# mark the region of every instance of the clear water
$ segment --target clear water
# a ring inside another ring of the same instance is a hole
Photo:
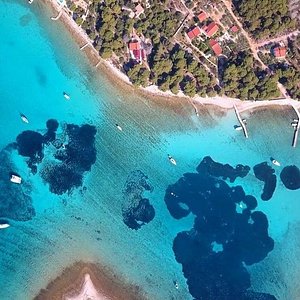
[[[97,128],[95,144],[97,156],[90,172],[85,172],[83,184],[87,190],[75,189],[71,194],[55,195],[49,191],[49,185],[43,182],[39,174],[32,175],[26,164],[26,159],[12,150],[10,158],[25,184],[23,192],[30,194],[36,215],[29,221],[11,221],[11,228],[0,231],[0,299],[31,299],[66,267],[78,260],[100,262],[109,266],[119,275],[129,281],[142,287],[148,294],[150,299],[191,299],[181,265],[176,262],[172,246],[174,239],[179,232],[193,228],[194,216],[176,220],[171,216],[164,202],[166,188],[177,181],[185,172],[196,172],[196,168],[205,155],[209,155],[216,161],[234,166],[240,163],[253,166],[274,156],[283,166],[293,164],[300,165],[299,150],[291,148],[292,130],[289,123],[294,116],[293,110],[259,111],[251,115],[247,114],[250,137],[247,141],[240,132],[233,130],[236,121],[233,111],[223,114],[209,108],[197,119],[193,114],[193,108],[187,103],[149,101],[131,92],[124,94],[108,82],[104,75],[98,73],[90,66],[78,47],[59,23],[51,22],[49,13],[42,4],[36,2],[30,6],[26,2],[6,1],[0,0],[1,27],[0,67],[0,149],[13,142],[22,131],[29,130],[46,133],[46,120],[54,118],[60,123],[91,124]],[[266,202],[259,200],[263,183],[257,180],[252,169],[246,178],[236,180],[234,185],[241,184],[246,192],[257,197],[259,210],[266,214],[269,222],[269,235],[275,240],[275,246],[266,259],[248,268],[251,275],[251,290],[273,294],[277,299],[298,299],[299,289],[296,275],[299,270],[299,237],[298,232],[300,216],[299,191],[286,190],[277,175],[277,187],[271,200]],[[154,190],[144,195],[155,208],[155,218],[137,231],[129,228],[123,223],[122,210],[124,203],[123,190],[128,176],[135,170],[140,170],[147,175]],[[173,166],[167,159],[168,152],[177,160],[177,167]],[[20,119],[19,112],[27,116],[31,123],[25,125]],[[71,97],[71,101],[66,101],[62,94],[65,90]],[[115,128],[116,122],[123,127],[122,133]],[[174,289],[173,280],[178,280],[179,290]],[[280,174],[281,168],[276,168],[276,175]],[[1,203],[7,201],[3,196]],[[0,210],[0,217],[5,217]]]

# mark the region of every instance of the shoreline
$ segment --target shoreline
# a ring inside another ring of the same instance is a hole
[[[181,92],[177,95],[175,95],[170,91],[162,92],[156,85],[151,85],[145,88],[140,87],[136,88],[133,86],[128,77],[111,62],[101,58],[97,50],[92,46],[92,42],[85,32],[71,19],[67,12],[59,6],[56,0],[44,0],[45,5],[49,4],[53,11],[58,14],[62,9],[63,11],[58,21],[62,22],[65,27],[76,41],[80,48],[84,44],[88,43],[91,44],[83,50],[85,54],[94,68],[100,69],[108,80],[122,90],[130,90],[131,92],[135,92],[140,96],[149,99],[157,98],[155,100],[168,101],[185,101],[190,103],[197,116],[198,114],[198,105],[208,106],[210,105],[225,110],[233,109],[233,105],[234,103],[241,112],[258,108],[265,107],[288,106],[294,105],[298,110],[300,107],[300,102],[289,98],[285,98],[273,100],[261,100],[253,101],[245,100],[245,101],[234,98],[230,98],[226,96],[204,97],[196,96],[193,98],[188,97]],[[49,19],[50,22],[56,22],[50,19]]]
[[[79,261],[64,269],[60,275],[50,282],[48,283],[47,287],[41,289],[33,300],[86,300],[90,299],[99,300],[146,300],[146,297],[138,287],[127,283],[124,279],[118,277],[109,269],[98,264]]]

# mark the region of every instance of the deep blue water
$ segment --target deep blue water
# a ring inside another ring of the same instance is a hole
[[[31,299],[66,267],[78,260],[100,262],[110,267],[120,276],[144,289],[151,299],[283,299],[298,299],[299,247],[300,194],[299,189],[299,148],[291,148],[292,131],[290,123],[294,116],[292,109],[266,110],[243,114],[248,120],[250,139],[246,140],[239,131],[232,130],[236,122],[233,111],[224,114],[211,108],[204,108],[199,119],[194,116],[192,107],[187,103],[170,103],[144,99],[132,92],[123,93],[108,82],[104,75],[90,67],[85,57],[59,23],[51,22],[47,9],[37,2],[30,6],[25,2],[1,0],[0,89],[0,218],[10,222],[11,227],[0,231],[0,299]],[[22,185],[14,185],[8,180],[11,171],[22,176]],[[177,160],[177,166],[172,165],[167,158],[168,152]],[[270,164],[271,156],[281,162],[281,168]],[[21,121],[20,112],[29,118],[29,125]],[[62,96],[65,91],[72,97],[69,101]],[[115,123],[122,125],[123,132],[116,129]],[[178,291],[174,286],[174,279],[179,285]]]

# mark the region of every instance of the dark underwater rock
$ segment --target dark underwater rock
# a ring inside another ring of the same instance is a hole
[[[220,171],[207,171],[206,165],[207,157],[205,163],[201,163],[197,169],[198,173],[186,173],[174,184],[168,187],[165,196],[165,202],[170,213],[175,219],[180,219],[191,213],[196,216],[192,230],[178,233],[173,243],[173,248],[177,262],[182,264],[183,273],[186,278],[190,293],[196,300],[269,299],[274,299],[273,295],[251,292],[247,292],[251,286],[250,276],[244,264],[249,265],[262,261],[274,247],[274,241],[268,234],[268,218],[260,211],[251,212],[258,205],[254,196],[246,194],[241,186],[231,187],[223,180],[216,178],[216,174],[226,179],[228,175]],[[243,202],[247,206],[242,213],[237,213],[236,206]],[[213,246],[216,242],[220,247],[220,251],[214,251]],[[236,179],[231,173],[231,180]],[[230,167],[225,168],[232,171]]]
[[[56,136],[56,132],[58,128],[59,124],[57,120],[53,119],[49,119],[46,123],[46,124],[48,130],[44,136],[44,143],[48,144],[49,143],[55,141]]]
[[[225,180],[228,178],[230,179],[230,182],[234,182],[237,177],[241,177],[242,178],[246,176],[249,172],[250,171],[250,167],[239,164],[234,168],[228,164],[222,164],[214,161],[211,157],[207,156],[203,158],[203,159],[199,165],[196,170],[200,173],[203,173],[208,174],[215,177],[220,177]]]
[[[96,162],[96,152],[95,143],[96,127],[87,124],[80,126],[73,124],[67,124],[65,134],[68,138],[68,144],[65,145],[65,149],[58,149],[53,155],[54,159],[62,161],[59,163],[55,162],[44,165],[40,173],[44,181],[49,184],[49,188],[51,192],[60,195],[64,193],[70,193],[75,188],[82,186],[84,172],[90,171],[91,167]],[[57,120],[49,120],[47,123],[48,130],[56,130],[58,125]]]
[[[148,182],[148,177],[144,173],[138,170],[132,172],[128,177],[123,191],[123,201],[122,209],[123,221],[129,228],[137,230],[147,223],[149,223],[155,216],[155,211],[149,200],[143,197],[143,193],[146,191],[152,192],[153,188]]]
[[[291,190],[295,190],[300,188],[300,172],[299,168],[294,165],[290,165],[292,166],[288,166],[284,167],[280,175],[280,177],[283,183],[286,188]]]
[[[269,166],[267,162],[263,162],[254,166],[254,173],[257,179],[264,182],[265,183],[264,185],[263,192],[261,195],[261,199],[265,201],[270,200],[272,197],[276,187],[276,179],[275,170],[271,167]]]
[[[137,229],[141,228],[141,226],[152,221],[155,215],[155,211],[153,206],[150,204],[149,200],[144,198],[139,201],[138,205],[130,209],[127,209],[123,214],[123,221],[129,228],[138,230]]]

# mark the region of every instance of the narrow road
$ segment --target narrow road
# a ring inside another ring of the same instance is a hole
[[[272,43],[276,43],[284,40],[288,40],[286,39],[293,35],[298,35],[300,32],[299,30],[294,30],[296,31],[293,31],[289,33],[282,35],[272,39],[266,40],[259,42],[255,43],[256,47],[261,47],[267,44]]]

